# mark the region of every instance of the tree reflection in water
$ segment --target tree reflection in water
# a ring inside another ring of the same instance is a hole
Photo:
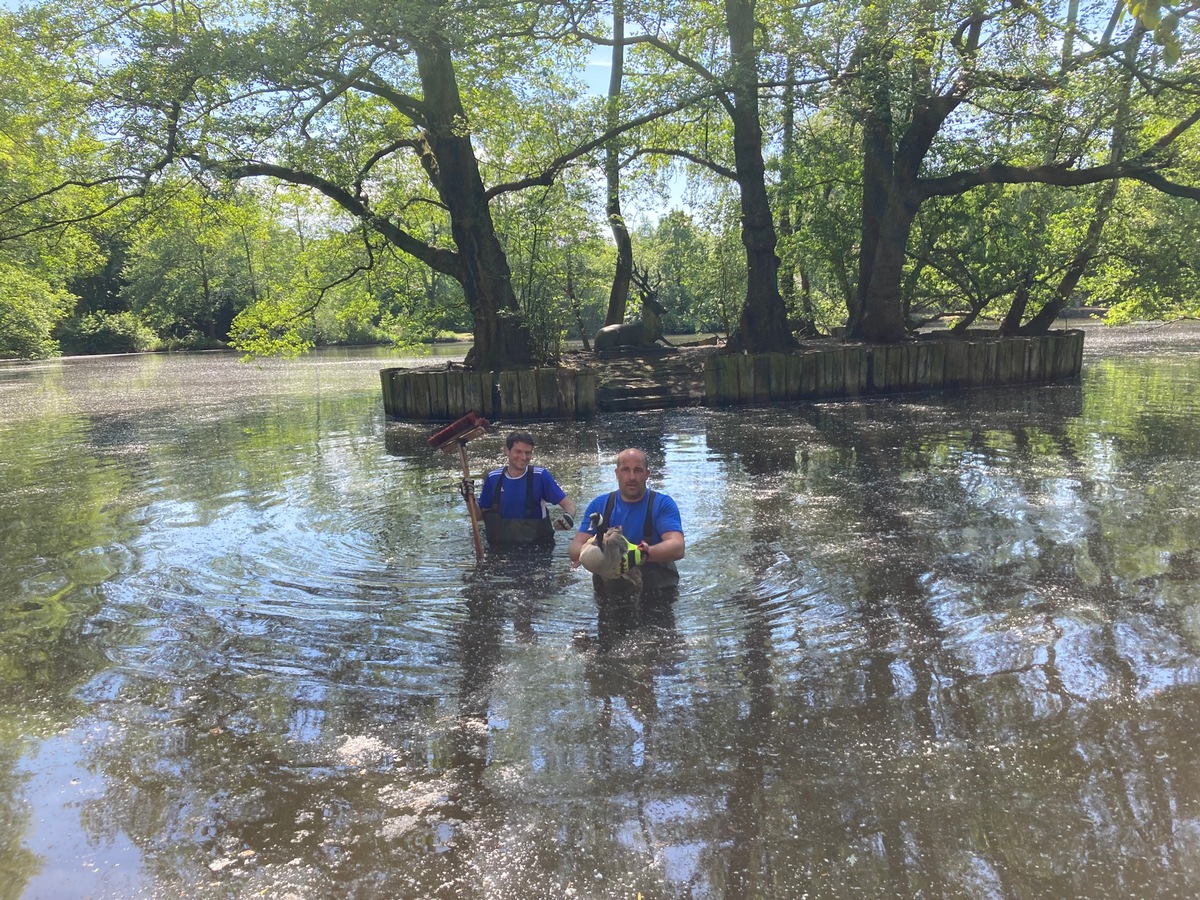
[[[539,455],[576,499],[611,489],[613,453],[627,444],[647,446],[659,487],[680,501],[689,538],[679,599],[671,604],[598,604],[588,580],[566,566],[564,539],[540,555],[492,553],[475,567],[451,460],[429,453],[423,428],[382,423],[374,390],[323,388],[314,420],[311,393],[188,418],[129,409],[112,422],[62,426],[41,443],[46,417],[7,425],[0,451],[4,676],[2,869],[14,894],[49,895],[50,872],[82,867],[38,830],[47,818],[82,846],[135,848],[148,894],[202,888],[207,895],[526,897],[1191,896],[1200,882],[1198,520],[1200,399],[1194,349],[1181,356],[1090,358],[1083,384],[763,409],[637,414],[584,424],[539,424]],[[72,764],[26,750],[79,736],[90,787],[71,793]],[[45,764],[40,780],[66,793],[31,794],[30,767]],[[79,409],[94,395],[68,386]]]

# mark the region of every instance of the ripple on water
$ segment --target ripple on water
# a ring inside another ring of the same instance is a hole
[[[470,542],[436,543],[425,552],[391,533],[390,519],[377,508],[316,511],[269,496],[251,504],[241,492],[229,491],[207,504],[156,499],[141,512],[141,529],[127,550],[137,560],[132,572],[108,586],[114,609],[104,617],[145,631],[145,646],[126,646],[121,654],[123,664],[150,675],[168,673],[175,677],[200,677],[205,671],[317,678],[325,683],[367,684],[401,674],[405,689],[437,681],[438,655],[456,624],[468,560]]]
[[[1185,373],[1159,384],[1147,367],[1094,368],[1085,390],[1072,386],[751,410],[652,413],[537,425],[538,452],[577,500],[610,489],[615,448],[646,445],[660,486],[679,501],[689,535],[681,597],[666,614],[621,616],[597,609],[586,576],[565,567],[565,540],[540,561],[475,563],[453,457],[429,451],[426,427],[385,425],[379,415],[377,371],[359,388],[323,392],[321,379],[273,365],[234,373],[223,396],[190,374],[175,395],[152,373],[117,397],[96,382],[97,412],[78,433],[66,398],[62,448],[33,430],[21,436],[38,473],[14,453],[3,457],[2,534],[22,546],[10,583],[51,612],[12,639],[12,655],[61,661],[36,692],[38,714],[114,723],[112,743],[53,771],[30,821],[68,813],[59,791],[77,769],[104,773],[102,836],[129,829],[157,872],[199,873],[217,892],[466,896],[483,884],[539,897],[570,881],[583,895],[719,893],[731,861],[777,856],[785,895],[825,884],[845,894],[990,889],[996,878],[939,865],[981,835],[996,836],[981,858],[1020,855],[1032,833],[1053,858],[1070,861],[1118,834],[1142,843],[1103,857],[1148,871],[1157,835],[1185,833],[1192,789],[1174,774],[1194,768],[1196,582],[1193,400],[1154,392],[1188,388]],[[72,588],[72,571],[98,581],[79,630],[46,599]],[[500,431],[471,445],[477,471],[499,461]],[[1028,894],[1047,884],[1015,867],[1004,887]],[[1167,784],[1180,802],[1145,805],[1147,786]],[[1165,758],[1140,752],[1130,735],[1151,739]],[[910,837],[932,869],[906,863]],[[834,869],[809,854],[842,847]],[[1064,876],[1054,884],[1067,895],[1084,883]],[[121,402],[151,411],[121,419]]]

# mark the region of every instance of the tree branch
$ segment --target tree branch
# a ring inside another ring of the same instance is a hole
[[[142,177],[119,176],[90,182],[74,181],[66,181],[10,206],[0,212],[0,218],[18,209],[69,188],[80,188],[86,190],[124,181],[133,181],[138,184],[137,189],[111,200],[98,208],[82,214],[65,218],[59,218],[29,226],[20,230],[6,233],[0,232],[0,243],[18,240],[30,236],[99,219],[126,202],[139,197],[144,193],[145,181]]]
[[[1130,159],[1076,170],[1064,163],[1033,166],[1013,166],[998,162],[987,166],[939,177],[918,179],[916,183],[916,196],[921,200],[936,196],[956,196],[976,187],[988,184],[1042,183],[1057,186],[1079,186],[1122,178],[1136,179],[1173,195],[1200,200],[1200,189],[1172,182],[1160,175],[1154,165],[1156,159],[1176,140],[1200,120],[1200,108],[1183,119],[1142,153]]]
[[[384,146],[371,155],[360,169],[355,180],[354,187],[356,195],[366,203],[362,190],[362,185],[375,165],[398,150],[407,148],[415,151],[419,149],[419,142],[412,139],[399,139]]]
[[[1136,173],[1132,173],[1129,177],[1136,179],[1166,194],[1185,198],[1200,202],[1200,188],[1189,185],[1185,185],[1170,181],[1157,172],[1149,170]]]
[[[656,36],[645,34],[626,37],[619,41],[590,33],[576,27],[572,32],[576,37],[596,45],[611,47],[619,45],[625,47],[641,44],[648,44],[685,67],[690,69],[706,80],[714,83],[718,81],[717,76],[699,62],[682,53]]]
[[[608,129],[593,139],[561,155],[553,160],[539,173],[516,181],[499,184],[488,189],[484,194],[489,201],[500,194],[526,189],[535,186],[547,186],[553,183],[558,174],[571,162],[603,146],[619,135],[670,114],[684,109],[698,101],[718,94],[717,89],[696,95],[689,96],[665,108],[648,113],[624,123]]]
[[[395,108],[421,127],[425,127],[425,119],[424,104],[415,98],[396,89],[380,80],[368,72],[364,77],[356,79],[353,86],[388,101]]]
[[[708,159],[687,151],[679,149],[647,147],[639,149],[630,154],[628,162],[640,156],[658,155],[682,158],[701,166],[724,178],[731,180],[736,180],[738,174],[734,170]]]
[[[319,92],[317,105],[304,114],[299,123],[299,129],[307,139],[309,122],[324,108],[353,87],[360,79],[364,73],[369,73],[369,63],[365,66],[359,66],[346,75],[336,72],[327,71],[322,73],[328,81],[332,82],[334,88],[328,92],[322,89],[320,85],[315,86]]]
[[[347,190],[313,173],[295,170],[287,167],[263,162],[214,163],[198,160],[204,165],[231,179],[239,179],[258,176],[270,177],[289,183],[309,187],[328,197],[367,226],[376,231],[400,249],[437,271],[461,281],[463,275],[461,261],[457,252],[434,247],[408,233],[385,216],[373,213],[362,200]]]

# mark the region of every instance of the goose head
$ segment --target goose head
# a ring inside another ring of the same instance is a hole
[[[594,512],[589,515],[589,530],[592,531],[597,538],[602,538],[607,530],[607,526],[605,522],[603,514],[599,512]]]

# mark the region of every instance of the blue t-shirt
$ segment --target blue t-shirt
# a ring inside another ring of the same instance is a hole
[[[680,513],[676,503],[669,495],[655,491],[652,522],[653,534],[647,537],[643,534],[646,516],[647,501],[650,490],[636,503],[626,503],[617,492],[609,526],[621,526],[624,537],[635,545],[644,539],[651,544],[660,543],[665,532],[683,532]],[[593,512],[603,514],[610,494],[603,494],[592,500],[582,518],[579,531],[588,534],[594,533],[590,527],[590,517]]]
[[[506,475],[506,467],[489,472],[485,479],[477,502],[481,508],[490,509],[494,504],[494,497],[501,478],[505,479],[500,495],[500,517],[509,519],[545,518],[547,514],[546,504],[558,504],[567,496],[547,469],[529,465],[524,476],[513,478]],[[532,516],[526,509],[527,489],[526,477],[532,478],[532,500],[534,507]]]

